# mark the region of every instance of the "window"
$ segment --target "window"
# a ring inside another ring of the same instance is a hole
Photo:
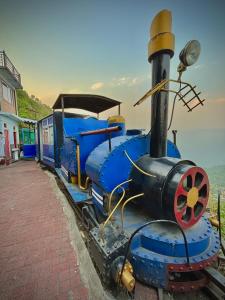
[[[43,144],[48,144],[48,128],[44,128],[43,133]]]
[[[15,102],[15,91],[14,90],[10,88],[10,93],[11,103],[14,104]]]
[[[51,126],[43,128],[43,144],[52,145],[53,145],[54,140],[53,131],[53,126]]]
[[[54,140],[53,135],[53,126],[50,126],[49,129],[49,144],[52,145],[53,145],[53,141],[54,143],[53,138]]]
[[[15,97],[15,93],[14,90],[9,87],[3,82],[2,81],[3,92],[3,96],[4,100],[8,101],[9,103],[14,104]]]
[[[3,82],[2,81],[3,93],[3,98],[8,101],[8,89],[7,85]]]

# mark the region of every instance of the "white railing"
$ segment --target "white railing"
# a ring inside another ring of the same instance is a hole
[[[0,51],[0,68],[3,67],[3,68],[7,68],[10,72],[21,85],[21,78],[19,73],[8,57],[4,51]]]

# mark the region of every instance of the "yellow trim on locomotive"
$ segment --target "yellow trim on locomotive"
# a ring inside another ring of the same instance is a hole
[[[149,61],[151,61],[153,54],[163,50],[168,50],[171,54],[173,57],[175,41],[175,37],[173,33],[171,32],[172,24],[172,16],[170,11],[166,10],[161,10],[155,17],[152,22],[150,29],[150,40],[148,46],[148,55]]]

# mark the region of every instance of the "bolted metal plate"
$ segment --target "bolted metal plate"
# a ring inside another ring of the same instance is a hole
[[[204,216],[196,226],[195,230],[192,228],[185,231],[187,237],[190,263],[191,264],[187,265],[187,259],[185,253],[184,241],[175,234],[176,238],[174,241],[174,233],[172,230],[168,230],[162,231],[162,227],[158,227],[146,228],[139,233],[133,240],[129,258],[132,265],[133,265],[135,277],[140,281],[148,285],[170,290],[191,290],[205,285],[205,281],[203,279],[192,284],[192,285],[175,283],[173,289],[170,285],[170,272],[188,273],[201,270],[210,265],[217,259],[217,253],[219,250],[219,241],[218,234],[212,228],[207,219]]]

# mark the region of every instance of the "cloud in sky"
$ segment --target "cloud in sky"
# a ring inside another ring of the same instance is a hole
[[[68,93],[79,94],[83,93],[82,90],[81,90],[77,88],[72,88],[74,89],[69,89],[65,91],[64,92],[64,93]]]
[[[223,97],[213,100],[217,103],[224,104],[225,104],[225,98],[221,98]]]
[[[196,64],[198,65],[194,65],[194,69],[200,69],[204,68],[204,64]]]
[[[109,85],[112,87],[125,86],[131,87],[135,85],[140,84],[145,79],[138,77],[133,77],[125,76],[121,76],[123,77],[113,78]]]
[[[120,76],[122,77],[115,77],[110,81],[105,83],[101,81],[95,83],[91,85],[91,90],[98,90],[102,88],[103,86],[106,87],[118,87],[122,86],[131,87],[139,84],[143,82],[144,80],[144,78],[140,77]]]
[[[97,82],[91,85],[91,90],[97,90],[101,89],[104,85],[104,83],[102,82]]]
[[[207,100],[206,103],[212,105],[220,106],[225,104],[225,98],[224,96],[220,96],[217,98],[213,98],[207,95],[206,100]]]

